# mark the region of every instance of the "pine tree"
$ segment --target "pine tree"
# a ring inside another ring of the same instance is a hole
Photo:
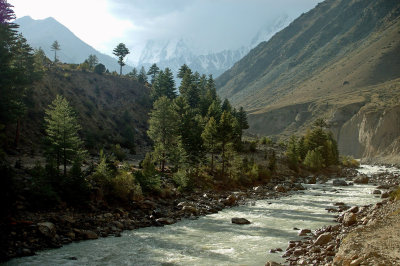
[[[288,159],[289,168],[297,172],[298,170],[299,156],[297,144],[297,140],[296,136],[292,135],[288,143],[287,148],[286,154]]]
[[[57,55],[57,51],[61,50],[61,48],[57,40],[55,40],[51,46],[51,50],[54,51],[54,63],[57,63],[58,61]]]
[[[52,158],[56,160],[57,170],[57,174],[60,165],[63,165],[65,177],[66,175],[67,164],[72,162],[78,158],[82,157],[85,151],[82,149],[83,143],[78,133],[81,128],[73,111],[68,102],[64,97],[58,95],[45,112],[46,114],[45,119],[46,127],[45,131],[47,136],[46,137],[48,145],[48,149],[47,151],[49,158]]]
[[[154,144],[154,159],[160,162],[160,168],[163,173],[165,169],[165,164],[168,162],[173,162],[179,151],[180,144],[179,139],[177,135],[178,129],[178,125],[177,123],[178,119],[176,114],[173,109],[172,101],[165,96],[161,96],[155,103],[153,109],[150,113],[148,134]]]
[[[138,80],[138,73],[136,68],[133,68],[132,71],[127,74],[128,77],[134,80]]]
[[[211,165],[210,165],[212,174],[214,171],[214,157],[218,147],[217,144],[218,135],[217,126],[216,120],[212,116],[208,121],[201,136],[202,138],[207,151],[211,153]]]
[[[173,107],[178,119],[177,121],[178,127],[178,135],[181,141],[184,150],[187,157],[187,161],[190,165],[194,165],[198,163],[203,157],[203,151],[201,134],[203,130],[195,110],[192,109],[187,102],[182,96],[178,96],[174,101]]]
[[[96,65],[97,65],[99,61],[96,55],[90,54],[92,55],[89,55],[88,59],[86,59],[87,62],[90,70],[93,70]]]
[[[149,69],[147,73],[147,75],[150,75],[151,79],[151,84],[153,84],[157,75],[158,74],[160,70],[158,66],[154,63]]]
[[[189,73],[191,76],[192,72],[191,69],[185,64],[181,66],[178,72],[177,77],[181,79],[183,79],[184,75],[187,73]]]
[[[222,104],[221,108],[224,113],[224,111],[231,112],[232,112],[232,107],[228,99],[226,97]]]
[[[118,63],[120,66],[120,77],[122,74],[122,67],[126,65],[125,64],[124,60],[125,56],[129,54],[130,53],[129,49],[124,45],[126,44],[120,43],[115,49],[114,47],[113,54],[118,57]]]
[[[224,111],[218,124],[217,129],[219,134],[218,136],[218,140],[221,147],[222,165],[222,175],[226,174],[225,173],[225,165],[227,158],[225,152],[226,154],[227,143],[231,143],[233,135],[233,123],[234,119],[230,112]]]
[[[142,66],[138,75],[138,79],[137,77],[138,82],[142,84],[146,84],[148,81],[147,75],[144,67]]]

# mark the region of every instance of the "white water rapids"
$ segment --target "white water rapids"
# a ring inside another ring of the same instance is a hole
[[[5,265],[176,265],[263,265],[269,260],[280,262],[285,261],[281,257],[283,252],[269,253],[270,249],[277,248],[286,249],[289,240],[301,239],[294,227],[301,228],[316,229],[325,225],[334,224],[333,219],[334,214],[326,212],[325,208],[332,207],[335,202],[343,202],[350,206],[355,205],[361,206],[379,201],[372,194],[374,187],[370,185],[358,185],[343,187],[331,187],[331,180],[328,184],[320,185],[304,185],[308,190],[275,200],[258,200],[254,206],[242,206],[226,209],[218,213],[201,217],[197,220],[183,220],[175,224],[162,227],[149,227],[124,232],[121,237],[111,237],[69,244],[59,249],[48,250],[39,252],[36,256],[19,258],[10,261]],[[237,225],[231,223],[231,217],[242,217],[251,221],[251,225]],[[364,168],[364,174],[379,171],[376,169]],[[77,260],[70,260],[73,256]]]

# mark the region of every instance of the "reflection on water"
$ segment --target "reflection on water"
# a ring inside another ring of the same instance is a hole
[[[270,254],[269,250],[275,248],[285,249],[289,240],[298,239],[297,232],[293,227],[314,229],[333,223],[333,215],[328,213],[325,208],[332,207],[335,202],[344,202],[350,205],[364,205],[378,201],[371,193],[374,187],[366,185],[358,185],[347,187],[335,187],[336,191],[329,185],[305,185],[308,189],[302,193],[279,199],[257,201],[255,206],[241,206],[224,210],[218,213],[202,217],[197,220],[184,220],[175,224],[162,227],[149,227],[123,233],[121,238],[112,237],[70,244],[59,249],[40,252],[37,256],[20,258],[11,261],[6,265],[154,265],[264,265],[267,260],[283,261],[280,253]],[[242,217],[251,221],[251,225],[236,225],[231,223],[231,217]],[[74,256],[78,260],[70,260]]]

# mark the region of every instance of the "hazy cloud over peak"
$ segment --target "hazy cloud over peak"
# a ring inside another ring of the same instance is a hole
[[[314,7],[321,0],[285,0],[281,1],[263,0],[172,0],[165,1],[152,0],[109,0],[108,2],[111,12],[122,19],[129,20],[137,27],[129,33],[129,44],[140,50],[147,40],[162,40],[176,38],[183,38],[192,40],[197,49],[208,51],[220,51],[226,49],[235,49],[248,44],[262,26],[282,15],[286,14],[293,18]]]

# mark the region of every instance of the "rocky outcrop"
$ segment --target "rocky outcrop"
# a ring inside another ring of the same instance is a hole
[[[400,106],[396,106],[387,108],[380,108],[371,104],[362,108],[353,116],[347,121],[341,125],[337,124],[335,131],[338,142],[339,149],[342,154],[351,155],[357,158],[372,159],[388,163],[396,163],[400,162]]]

